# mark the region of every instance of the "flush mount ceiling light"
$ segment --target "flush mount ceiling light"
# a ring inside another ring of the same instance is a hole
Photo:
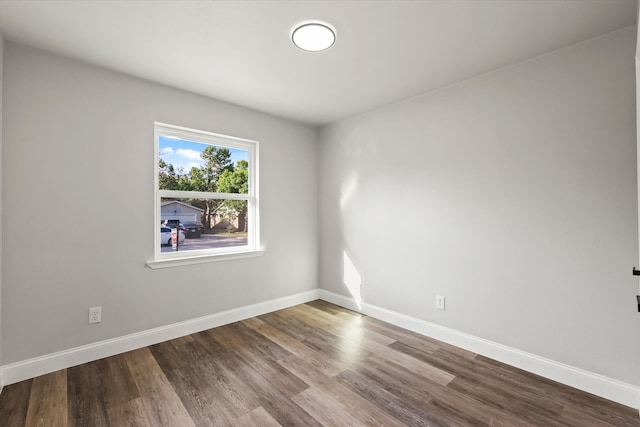
[[[315,22],[311,22],[300,25],[294,29],[292,36],[292,40],[295,45],[302,50],[314,52],[326,50],[334,44],[335,40],[335,33],[333,29],[326,24]]]

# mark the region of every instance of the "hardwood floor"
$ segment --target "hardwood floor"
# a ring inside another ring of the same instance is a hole
[[[470,425],[507,426],[640,426],[640,418],[637,411],[443,343],[321,301],[305,304],[49,374],[5,387],[0,396],[0,426],[11,426],[313,426],[463,426]]]

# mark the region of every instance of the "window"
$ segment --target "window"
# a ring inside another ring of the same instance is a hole
[[[259,243],[258,200],[258,142],[159,123],[155,123],[155,260],[146,264],[153,268],[261,254]]]

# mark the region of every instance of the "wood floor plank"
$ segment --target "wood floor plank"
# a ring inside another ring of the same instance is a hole
[[[242,322],[268,338],[279,343],[293,354],[302,358],[309,360],[313,365],[317,369],[328,376],[337,375],[348,367],[332,359],[323,353],[316,352],[308,346],[304,345],[298,340],[280,329],[276,328],[269,324],[258,318],[251,318]]]
[[[366,425],[352,416],[348,407],[317,389],[312,387],[292,397],[292,400],[303,408],[324,426],[336,427],[343,426],[364,426]]]
[[[147,416],[152,425],[163,426],[182,426],[187,427],[195,425],[192,419],[161,369],[156,362],[148,347],[127,353],[125,357],[134,381],[140,392]]]
[[[69,403],[69,417],[71,425],[84,425],[88,422],[92,425],[110,425],[108,412],[109,408],[119,406],[139,397],[139,392],[133,380],[123,355],[117,355],[110,358],[100,360],[69,369],[67,373],[67,387]]]
[[[372,380],[363,375],[350,370],[347,370],[337,376],[339,381],[365,399],[373,403],[407,425],[414,426],[437,426],[441,425],[428,414],[429,413],[424,411],[422,406],[413,407],[401,397],[380,386]]]
[[[409,369],[411,369],[415,376],[431,380],[437,383],[445,386],[451,382],[456,377],[453,374],[401,352],[389,347],[382,347],[377,351],[375,355],[371,356],[368,360],[377,360],[396,363]]]
[[[235,427],[279,427],[282,425],[276,421],[263,407],[259,407],[232,421],[232,425]]]
[[[290,356],[292,353],[287,350],[275,342],[262,335],[241,322],[237,322],[218,329],[219,330],[230,330],[239,337],[246,345],[242,347],[249,347],[257,351],[272,360],[279,360]]]
[[[568,412],[573,414],[577,412],[594,419],[604,425],[609,424],[620,426],[639,425],[633,422],[629,423],[637,413],[635,409],[621,406],[618,411],[611,411],[611,402],[605,399],[536,375],[482,356],[478,356],[474,359],[493,368],[496,376],[501,380],[525,389],[536,395],[542,394],[564,406],[563,414],[567,413],[567,408],[573,409]]]
[[[284,360],[279,361],[283,366],[304,380],[313,387],[319,390],[326,395],[349,406],[352,416],[369,426],[405,426],[400,421],[381,409],[377,406],[341,384],[334,376],[328,376],[317,370],[313,364],[307,359],[294,356]]]
[[[362,317],[358,315],[342,316],[331,315],[324,311],[305,304],[305,305],[296,306],[289,309],[293,312],[302,313],[309,319],[313,321],[313,325],[321,328],[343,339],[349,339],[365,346],[369,343],[388,345],[396,341],[394,339],[370,330],[362,325]]]
[[[215,333],[211,332],[209,338],[233,350],[236,356],[246,364],[257,370],[267,380],[282,393],[288,397],[292,396],[308,388],[307,384],[299,378],[291,374],[280,366],[277,361],[283,359],[283,355],[279,350],[275,354],[270,350],[265,350],[264,342],[260,343],[260,340],[252,341],[252,335],[245,336],[237,333],[238,329],[245,328],[251,330],[246,326],[233,325],[235,327],[223,328],[218,328]],[[287,357],[291,355],[287,350]],[[259,343],[254,346],[257,341]],[[254,408],[259,405],[257,403]]]
[[[92,362],[67,369],[68,418],[70,425],[79,426],[89,425],[99,427],[108,426],[108,418],[105,400],[104,391],[102,385],[104,378],[104,364],[102,360]]]
[[[288,425],[321,426],[316,420],[302,408],[285,395],[256,370],[236,358],[228,358],[223,361],[227,368],[234,372],[244,383],[246,389],[250,390],[260,397],[262,407],[279,423],[285,426]]]
[[[448,421],[455,421],[463,425],[521,426],[533,427],[538,425],[521,420],[506,413],[489,407],[471,397],[451,389],[444,385],[426,378],[417,378],[410,365],[401,365],[374,356],[368,360],[366,368],[375,370],[378,381],[388,384],[402,384],[402,389],[398,394],[403,394],[409,391],[409,399],[416,401],[411,394],[416,392],[428,397],[431,406],[438,412],[444,415]]]
[[[439,401],[433,392],[441,385],[436,383],[432,384],[428,381],[418,380],[414,377],[397,375],[389,369],[389,363],[376,363],[370,360],[367,364],[357,367],[356,371],[392,393],[392,394],[401,398],[403,402],[412,408],[419,408],[431,418],[428,418],[437,425],[445,425],[449,424],[456,425],[489,425],[490,415],[486,412],[469,410],[473,408],[462,408],[455,404],[452,396],[445,401]]]
[[[196,425],[203,425],[208,422],[214,425],[225,425],[237,412],[225,392],[225,388],[228,388],[228,376],[215,364],[211,361],[207,362],[199,361],[193,358],[193,353],[186,350],[181,351],[177,348],[185,346],[180,344],[176,345],[173,340],[152,346],[151,351],[155,359],[193,420]]]
[[[287,314],[286,309],[280,311],[261,316],[259,318],[279,329],[284,330],[309,347],[316,352],[321,352],[331,358],[341,363],[349,365],[353,363],[357,363],[370,355],[370,352],[363,350],[361,347],[350,342],[341,342],[339,337],[320,328],[311,325],[305,321],[306,319]]]
[[[0,395],[0,427],[19,427],[35,425],[81,427],[164,426],[319,426],[323,425],[410,426],[458,426],[533,427],[545,426],[596,427],[604,426],[640,427],[638,411],[450,345],[322,301],[315,301],[182,337],[123,354],[95,361],[4,387]]]
[[[3,387],[0,397],[0,418],[7,427],[19,427],[25,425],[31,392],[33,379],[31,379]]]
[[[371,355],[371,351],[367,345],[377,346],[379,343],[368,337],[364,331],[355,324],[351,324],[347,326],[341,327],[340,323],[342,323],[340,319],[326,319],[319,312],[308,307],[298,306],[281,311],[286,315],[292,315],[296,318],[301,320],[307,326],[321,331],[326,334],[323,340],[319,341],[315,339],[309,338],[302,341],[315,349],[330,353],[334,350],[339,359],[349,363],[357,362]],[[390,339],[383,337],[384,342],[388,343]]]
[[[347,310],[346,309],[327,302],[319,299],[318,300],[312,301],[305,304],[309,306],[325,312],[332,315],[339,314]]]
[[[379,320],[364,316],[362,320],[366,327],[382,335],[392,338],[396,341],[426,352],[434,352],[441,348],[441,343],[435,341],[430,339],[421,339],[409,331],[403,329],[380,321]]]
[[[397,341],[415,348],[424,352],[431,353],[441,349],[445,350],[452,354],[469,359],[473,359],[478,355],[469,351],[437,340],[429,337],[424,336],[412,331],[407,330],[367,316],[363,316],[363,322],[370,328],[384,334],[394,337]],[[345,315],[343,312],[340,316]]]
[[[327,333],[317,328],[313,328],[308,325],[301,319],[294,318],[293,316],[287,316],[283,309],[278,311],[259,316],[258,318],[277,329],[285,331],[290,335],[300,342],[302,342],[306,339],[313,338],[317,340],[329,340],[334,339]]]
[[[68,405],[67,398],[67,374],[66,370],[62,370],[34,378],[32,387],[29,406],[25,423],[29,426],[40,427],[63,427],[67,425],[67,409]]]
[[[545,417],[558,419],[564,407],[554,399],[549,398],[539,391],[533,392],[517,383],[510,383],[492,367],[475,360],[453,354],[441,349],[431,354],[417,350],[401,343],[394,343],[390,347],[406,353],[427,363],[454,374],[456,378],[447,385],[452,389],[481,401],[491,408],[498,409],[512,415],[516,415],[526,421],[537,425]]]
[[[155,427],[150,422],[146,414],[146,409],[142,398],[138,398],[107,408],[107,412],[110,426],[127,427]]]
[[[203,391],[204,392],[215,384],[216,393],[213,394],[213,399],[218,399],[218,395],[224,396],[225,408],[225,412],[229,414],[230,418],[234,418],[254,409],[260,405],[260,401],[259,396],[249,390],[245,390],[246,388],[242,380],[233,371],[229,369],[225,358],[221,358],[208,352],[206,346],[211,341],[204,339],[205,334],[198,334],[194,336],[194,343],[183,347],[191,350],[189,353],[185,353],[185,358],[191,362],[193,370],[191,376],[195,375],[199,376]]]
[[[442,349],[434,353],[423,352],[401,343],[393,343],[391,347],[443,370],[454,374],[456,378],[449,383],[450,388],[474,397],[492,407],[521,416],[526,420],[539,421],[540,414],[556,417],[561,414],[563,406],[554,399],[549,398],[543,394],[539,390],[535,393],[516,383],[509,384],[501,375],[494,373],[495,368],[482,363],[477,360],[459,356]]]
[[[191,335],[181,337],[171,340],[172,343],[177,346],[188,343],[193,341],[193,337]]]
[[[312,325],[321,327],[342,338],[356,343],[373,353],[373,357],[377,356],[396,363],[410,367],[415,374],[432,380],[443,385],[447,385],[455,376],[447,372],[425,363],[404,353],[395,350],[387,346],[395,342],[395,339],[383,336],[374,332],[373,335],[366,336],[365,329],[360,326],[360,322],[349,322],[345,323],[339,316],[331,315],[315,310],[310,311],[305,305],[290,308],[289,310],[294,313],[306,315],[307,319],[314,319],[318,322]]]
[[[615,424],[604,421],[600,419],[597,419],[586,413],[571,407],[566,407],[563,411],[561,418],[567,425],[586,427],[617,427],[625,424]]]
[[[99,363],[103,364],[103,374],[101,385],[105,406],[108,412],[109,408],[122,405],[140,397],[139,391],[133,379],[125,358],[123,355],[117,355],[112,357],[100,360]]]

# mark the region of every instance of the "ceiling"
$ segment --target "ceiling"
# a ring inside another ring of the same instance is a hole
[[[637,0],[453,0],[403,1],[28,1],[0,0],[0,31],[6,40],[26,44],[129,74],[304,123],[321,125],[378,108],[528,59],[532,57],[635,24],[637,16]],[[328,22],[336,29],[337,41],[330,50],[314,53],[298,50],[291,42],[291,31],[296,24],[315,19]]]

